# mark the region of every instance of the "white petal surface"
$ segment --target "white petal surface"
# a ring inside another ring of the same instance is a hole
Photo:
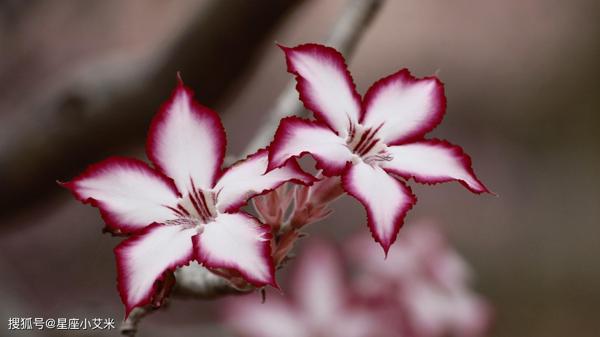
[[[372,166],[360,161],[349,169],[342,179],[344,189],[350,194],[359,200],[365,207],[367,211],[369,227],[376,241],[379,242],[387,253],[390,246],[395,240],[398,232],[403,222],[404,217],[408,211],[417,200],[405,184],[390,176],[382,169],[377,166]]]
[[[377,82],[369,89],[364,99],[365,113],[363,120],[363,124],[369,127],[378,127],[383,124],[378,134],[385,143],[394,144],[421,137],[434,128],[441,122],[446,106],[446,101],[442,83],[435,77],[416,79],[405,69]]]
[[[197,260],[209,268],[226,268],[236,270],[249,282],[257,286],[270,285],[275,286],[274,268],[270,253],[270,237],[269,228],[262,225],[251,216],[241,213],[227,214],[229,213],[219,214],[215,221],[206,224],[203,232],[194,238]]]
[[[314,181],[313,177],[303,172],[294,160],[290,160],[283,166],[265,173],[268,165],[268,152],[265,150],[261,150],[256,153],[241,161],[226,170],[215,186],[218,196],[217,208],[222,212],[229,211],[243,206],[249,198],[265,191],[274,189],[286,182],[292,180],[299,183],[308,184]]]
[[[334,337],[392,337],[398,336],[399,331],[396,329],[391,329],[390,323],[382,318],[373,308],[361,308],[357,306],[357,308],[352,308],[347,311],[338,312],[339,316],[328,324],[321,330],[323,335]]]
[[[333,249],[323,243],[314,243],[305,249],[299,261],[300,264],[294,274],[293,283],[294,294],[297,302],[301,309],[313,324],[319,326],[324,326],[331,323],[340,313],[344,311],[347,299],[347,286],[344,281],[344,272],[342,269],[342,261]]]
[[[297,88],[300,94],[300,98],[308,109],[312,110],[317,118],[325,122],[343,138],[347,135],[349,121],[357,122],[360,114],[360,96],[356,93],[355,86],[341,54],[332,48],[314,44],[307,44],[292,48],[283,48],[286,55],[289,72],[296,75],[298,83]]]
[[[121,298],[126,306],[127,314],[135,307],[149,303],[154,291],[153,287],[156,280],[162,277],[165,271],[188,263],[193,256],[192,236],[196,234],[196,229],[185,229],[181,226],[170,226],[159,224],[155,224],[148,227],[139,234],[122,242],[115,250],[118,273],[118,285]]]
[[[171,206],[177,204],[177,193],[172,183],[156,171],[151,169],[144,163],[134,159],[113,157],[91,166],[82,174],[64,185],[72,191],[79,200],[97,206],[101,211],[108,226],[126,232],[138,230],[153,223],[170,219],[174,217],[171,211],[162,205]]]
[[[464,153],[460,147],[452,145],[444,141],[434,140],[429,140],[402,145],[388,147],[388,151],[393,158],[392,161],[382,162],[381,166],[385,169],[407,178],[412,176],[417,182],[429,183],[448,182],[446,181],[458,180],[462,184],[475,193],[488,192],[487,188],[477,179],[471,167],[471,159]]]
[[[212,187],[222,164],[225,148],[225,134],[218,115],[211,110],[198,104],[193,98],[193,93],[180,82],[169,101],[162,108],[153,120],[148,138],[147,147],[148,156],[165,174],[173,179],[182,195],[191,190],[191,179],[197,188],[208,189]]]
[[[300,156],[305,153],[309,153],[315,158],[318,167],[324,170],[325,174],[330,175],[337,175],[341,173],[345,167],[347,162],[352,160],[352,154],[346,145],[345,139],[341,138],[322,124],[309,121],[295,117],[286,117],[281,122],[269,150],[269,169],[279,167],[285,163],[290,157]]]

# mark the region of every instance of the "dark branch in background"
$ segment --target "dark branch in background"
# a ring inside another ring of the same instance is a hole
[[[349,0],[332,29],[330,35],[325,43],[336,48],[349,59],[362,34],[381,5],[384,0]],[[176,271],[175,276],[177,280],[173,293],[174,296],[210,299],[235,294],[241,294],[250,292],[256,289],[237,290],[226,280],[197,265],[193,264]],[[295,82],[291,81],[281,94],[263,127],[257,133],[241,157],[253,152],[259,148],[267,145],[281,118],[290,115],[302,115],[303,109],[298,100],[298,96],[295,90]],[[136,308],[136,313],[123,322],[121,326],[121,332],[128,336],[134,336],[141,318],[155,309],[151,307]]]
[[[176,71],[182,71],[187,84],[197,89],[199,99],[210,105],[226,95],[230,85],[246,71],[259,50],[261,43],[289,9],[302,2],[294,0],[267,0],[258,5],[254,1],[238,0],[225,1],[213,0],[200,10],[171,45],[166,46],[161,54],[142,61],[114,62],[87,68],[68,76],[64,85],[42,99],[34,108],[21,114],[25,117],[18,125],[0,125],[0,184],[2,191],[0,198],[0,215],[5,216],[32,202],[40,200],[55,186],[56,179],[67,179],[83,169],[85,164],[99,160],[107,156],[108,149],[122,146],[144,138],[150,118],[174,87]]]
[[[178,297],[183,298],[204,299],[204,300],[217,298],[229,295],[235,295],[244,294],[253,291],[253,288],[238,289],[233,287],[230,282],[223,278],[214,274],[198,264],[193,263],[188,266],[186,266],[175,271],[176,284],[173,293]]]

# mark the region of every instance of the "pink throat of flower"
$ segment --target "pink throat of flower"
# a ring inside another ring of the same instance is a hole
[[[167,224],[180,225],[187,227],[195,227],[212,221],[217,217],[216,202],[216,194],[212,191],[207,191],[195,188],[195,185],[188,194],[182,198],[176,207],[168,207],[174,214],[176,218],[172,220],[167,221]]]
[[[392,159],[386,151],[386,145],[377,137],[377,133],[383,125],[383,123],[376,128],[367,128],[359,124],[350,123],[350,127],[346,141],[348,148],[356,155],[368,164],[379,161],[388,161]]]

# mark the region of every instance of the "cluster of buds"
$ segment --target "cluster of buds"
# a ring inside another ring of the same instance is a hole
[[[338,177],[324,177],[317,173],[318,180],[311,185],[286,183],[273,190],[252,199],[253,210],[260,222],[264,224],[270,228],[271,255],[276,270],[282,269],[293,256],[291,252],[298,240],[306,236],[302,229],[306,226],[321,221],[333,213],[330,204],[344,194]],[[213,273],[227,279],[234,288],[241,292],[248,292],[258,289],[242,277],[239,272],[229,269],[211,269]]]
[[[489,330],[491,311],[486,302],[470,289],[472,276],[465,261],[449,246],[437,228],[429,223],[419,223],[410,226],[400,234],[398,241],[390,251],[387,259],[382,259],[380,250],[374,249],[370,238],[359,234],[344,250],[343,256],[328,243],[313,240],[298,258],[291,280],[289,296],[283,298],[277,293],[272,293],[264,304],[252,295],[228,300],[224,304],[224,320],[242,337],[308,337],[319,336],[342,337],[439,337],[450,336],[473,337],[483,336]],[[347,269],[354,270],[351,275]]]
[[[285,184],[270,192],[252,199],[254,208],[259,219],[271,228],[273,260],[278,269],[282,267],[294,245],[296,241],[305,235],[300,230],[305,226],[323,220],[333,212],[329,206],[332,202],[344,194],[338,177],[320,177],[320,180],[311,185],[297,185]]]

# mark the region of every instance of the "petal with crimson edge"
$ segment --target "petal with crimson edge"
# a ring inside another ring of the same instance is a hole
[[[154,224],[145,229],[139,234],[124,241],[115,248],[118,277],[118,287],[121,298],[126,307],[126,317],[133,308],[150,303],[155,290],[154,283],[162,277],[164,272],[186,264],[192,259],[193,255],[192,237],[197,233],[197,229],[186,229],[181,226]]]
[[[391,161],[387,161],[381,162],[381,166],[387,171],[397,174],[406,178],[413,177],[417,182],[426,183],[436,183],[456,180],[473,192],[477,193],[490,192],[476,177],[471,167],[471,159],[463,152],[461,148],[444,141],[433,139],[435,140],[428,140],[396,146],[391,146],[386,149],[393,158]]]
[[[166,206],[172,206],[177,204],[178,194],[172,182],[161,174],[139,160],[120,157],[113,157],[92,165],[83,173],[69,182],[62,184],[71,190],[77,199],[85,203],[89,203],[99,208],[103,217],[109,227],[126,232],[131,232],[145,227],[154,222],[165,221],[174,217],[173,213]]]
[[[191,190],[191,179],[197,188],[209,189],[213,186],[222,165],[226,145],[225,132],[218,115],[213,111],[201,105],[194,100],[192,91],[179,80],[179,84],[168,101],[164,104],[152,121],[146,146],[147,155],[159,169],[174,180],[181,194]]]
[[[196,259],[208,268],[224,268],[236,270],[249,282],[256,286],[272,285],[276,286],[274,275],[274,266],[271,257],[270,239],[271,239],[270,229],[260,223],[252,217],[243,213],[223,213],[218,215],[214,221],[206,224],[202,233],[193,237]]]
[[[248,199],[256,195],[276,188],[287,181],[292,181],[303,184],[310,184],[315,181],[315,178],[301,170],[295,160],[288,160],[284,166],[277,168],[265,173],[268,165],[268,153],[265,149],[259,151],[236,163],[225,171],[215,186],[218,196],[217,208],[222,212],[230,212],[244,205]]]
[[[445,112],[446,104],[443,85],[436,77],[428,77],[421,79],[414,78],[406,68],[396,73],[377,81],[367,92],[364,99],[364,115],[361,120],[364,125],[371,127],[377,127],[382,126],[377,135],[387,144],[397,144],[421,138],[428,132],[435,128],[441,121]]]
[[[348,121],[356,123],[359,117],[361,108],[361,99],[356,90],[351,76],[348,70],[343,57],[339,52],[332,48],[316,44],[305,44],[293,48],[281,47],[285,53],[289,72],[296,75],[297,87],[300,97],[306,108],[314,112],[316,118],[326,123],[342,137],[346,137],[349,127]]]
[[[338,136],[323,124],[313,122],[296,117],[288,117],[281,120],[281,121],[269,149],[269,170],[283,166],[289,158],[301,156],[306,153],[310,153],[314,157],[317,162],[317,167],[321,168],[327,176],[342,174],[347,162],[352,160],[353,155],[346,145],[345,139]]]
[[[390,246],[396,239],[399,230],[403,223],[403,219],[408,211],[416,203],[416,198],[405,184],[387,174],[384,170],[377,166],[371,166],[361,161],[354,165],[350,166],[348,170],[342,177],[342,183],[345,190],[351,195],[358,199],[365,207],[367,211],[368,221],[368,225],[374,238],[383,248],[387,255]]]

